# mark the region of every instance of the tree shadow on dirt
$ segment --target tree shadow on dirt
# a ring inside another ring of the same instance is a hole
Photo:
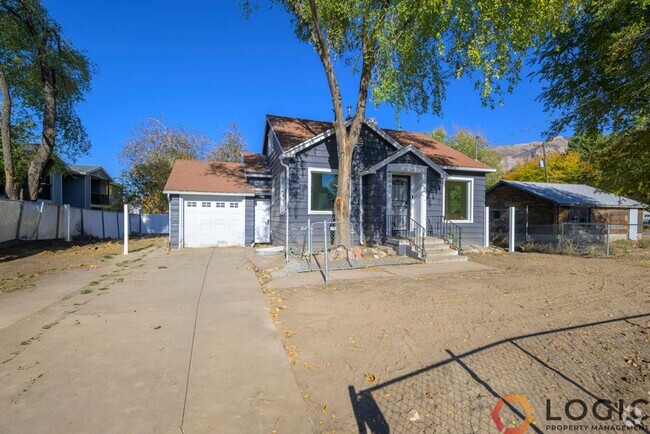
[[[650,312],[517,336],[497,341],[457,355],[448,349],[449,358],[361,391],[349,385],[349,393],[359,433],[390,433],[432,432],[443,433],[503,432],[506,428],[523,427],[520,433],[554,431],[560,426],[580,426],[579,430],[593,432],[604,426],[615,426],[620,431],[626,431],[626,420],[634,425],[633,431],[649,433],[647,424],[650,407],[646,388],[650,378]],[[630,405],[642,410],[642,416],[630,414]],[[503,408],[494,410],[499,401]]]

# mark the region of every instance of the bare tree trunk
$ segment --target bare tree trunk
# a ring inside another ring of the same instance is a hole
[[[363,22],[362,49],[363,61],[355,114],[348,133],[344,116],[342,99],[340,89],[333,65],[327,41],[321,29],[315,1],[309,0],[312,24],[311,37],[324,68],[331,95],[332,102],[335,115],[334,126],[337,143],[338,159],[337,196],[335,200],[334,213],[337,222],[350,222],[351,212],[350,206],[351,190],[352,161],[353,153],[360,136],[365,115],[373,62],[372,49],[367,45],[368,38],[366,22]],[[348,227],[342,226],[336,233],[336,244],[350,248],[352,243]]]
[[[29,200],[36,200],[41,189],[40,184],[46,168],[49,164],[55,144],[56,134],[55,124],[56,120],[56,97],[55,72],[47,63],[45,49],[43,48],[39,53],[39,57],[44,103],[44,107],[42,127],[42,138],[41,143],[34,157],[29,164],[28,173],[28,178]]]
[[[2,96],[2,115],[0,125],[0,130],[2,141],[3,158],[5,178],[5,191],[8,198],[14,200],[18,200],[22,199],[22,190],[20,183],[16,182],[13,160],[11,141],[11,118],[12,102],[8,84],[6,78],[2,65],[0,65],[0,89]]]

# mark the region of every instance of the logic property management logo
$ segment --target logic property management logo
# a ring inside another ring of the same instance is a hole
[[[541,432],[540,421],[544,421],[543,428],[544,432],[626,432],[630,431],[649,432],[645,424],[648,417],[648,401],[644,399],[638,399],[626,404],[623,399],[615,402],[598,398],[588,402],[582,399],[570,399],[564,405],[554,404],[551,399],[546,399],[545,408],[542,416],[535,419],[533,409],[525,395],[507,395],[497,401],[491,413],[491,419],[501,434],[519,434]],[[505,417],[516,413],[517,418]]]

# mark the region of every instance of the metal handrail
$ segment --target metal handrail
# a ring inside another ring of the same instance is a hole
[[[407,215],[387,215],[387,235],[389,236],[406,239],[413,248],[420,253],[421,257],[426,259],[425,240],[427,233],[425,228],[416,221]]]
[[[442,239],[460,252],[462,251],[462,227],[448,220],[443,216],[432,216],[427,218],[427,232],[429,236],[435,236]]]

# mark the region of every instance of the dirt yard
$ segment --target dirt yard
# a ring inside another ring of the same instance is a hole
[[[53,273],[78,268],[97,268],[118,255],[122,255],[123,247],[122,241],[99,241],[91,239],[81,238],[69,243],[61,240],[51,241],[37,241],[27,242],[14,247],[0,249],[0,294],[17,290],[33,288],[35,279],[44,274]],[[135,252],[155,246],[163,247],[167,240],[166,236],[131,238],[129,244],[130,252]]]
[[[515,403],[505,406],[498,418],[507,427],[517,426],[531,412],[533,421],[527,432],[579,431],[591,433],[604,426],[624,427],[619,412],[634,401],[644,416],[650,414],[650,307],[650,257],[646,254],[605,259],[522,253],[476,256],[470,260],[494,267],[496,272],[411,279],[389,279],[324,286],[274,290],[264,289],[296,379],[308,407],[317,432],[391,432],[482,433],[499,432],[490,414],[501,396],[523,394],[531,409]]]

